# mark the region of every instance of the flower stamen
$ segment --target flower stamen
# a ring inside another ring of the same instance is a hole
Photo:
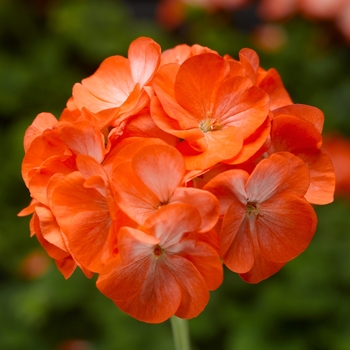
[[[158,259],[163,253],[163,249],[157,244],[154,249],[153,252],[155,258]]]
[[[256,216],[260,215],[260,212],[259,205],[251,202],[248,202],[246,208],[246,213],[249,215],[254,214]]]

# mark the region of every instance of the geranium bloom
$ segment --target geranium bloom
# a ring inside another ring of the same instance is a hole
[[[258,164],[251,175],[242,170],[230,170],[218,175],[203,188],[216,195],[220,202],[223,219],[220,235],[220,252],[227,267],[241,275],[243,279],[253,283],[259,282],[279,270],[285,263],[294,258],[306,248],[315,232],[317,219],[312,206],[303,198],[310,184],[309,171],[300,159],[287,152],[273,155]]]
[[[106,59],[92,76],[83,80],[81,84],[78,83],[73,86],[73,98],[68,106],[69,110],[75,107],[80,110],[84,107],[94,113],[109,109],[115,118],[125,118],[130,115],[134,114],[143,108],[147,103],[152,92],[148,86],[147,86],[157,69],[160,61],[160,49],[159,45],[149,38],[138,38],[129,46],[128,59],[121,56],[114,56]]]
[[[220,258],[217,252],[209,245],[200,239],[200,235],[196,235],[201,225],[201,217],[197,209],[190,205],[182,203],[177,203],[172,205],[162,207],[147,219],[144,224],[136,229],[125,227],[119,231],[118,238],[119,254],[102,271],[97,282],[97,287],[115,302],[118,307],[132,316],[140,320],[153,323],[159,323],[174,315],[183,318],[192,318],[198,315],[205,307],[209,299],[208,290],[216,289],[222,283],[223,273]]]
[[[160,208],[174,203],[181,202],[190,204],[197,208],[201,207],[201,222],[199,231],[203,232],[208,231],[214,226],[217,221],[219,213],[219,209],[217,199],[211,194],[200,189],[184,187],[185,167],[184,161],[180,153],[173,147],[166,145],[155,145],[142,148],[135,154],[131,161],[119,164],[113,169],[112,184],[117,198],[117,202],[124,212],[141,225],[149,216]]]
[[[178,147],[185,158],[187,169],[206,169],[221,161],[230,159],[237,155],[243,146],[243,141],[253,134],[264,122],[267,118],[268,112],[268,96],[264,91],[253,85],[250,79],[243,77],[241,67],[232,64],[218,55],[210,53],[206,53],[190,57],[182,65],[170,64],[162,66],[154,79],[153,86],[157,96],[152,99],[151,108],[152,117],[159,128],[184,140]],[[256,145],[256,150],[260,147],[263,141],[259,140]]]
[[[322,143],[323,113],[314,107],[293,104],[276,69],[261,69],[257,53],[250,49],[241,49],[238,60],[199,45],[180,45],[161,54],[159,45],[149,38],[139,38],[130,45],[128,58],[114,56],[106,59],[95,74],[74,86],[72,94],[58,121],[51,113],[40,113],[27,130],[24,139],[25,154],[22,165],[22,176],[33,200],[19,215],[32,215],[30,229],[67,279],[78,266],[88,278],[98,273],[97,287],[123,311],[140,320],[153,323],[161,322],[174,315],[183,318],[193,318],[203,310],[209,299],[209,292],[219,287],[223,277],[222,262],[248,282],[256,283],[272,275],[306,248],[315,232],[317,218],[310,204],[325,204],[333,201],[334,173],[330,159],[321,149]]]

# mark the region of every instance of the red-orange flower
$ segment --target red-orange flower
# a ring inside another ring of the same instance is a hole
[[[219,213],[219,206],[216,198],[209,192],[194,188],[188,188],[184,187],[185,167],[184,161],[180,153],[173,147],[166,145],[155,145],[142,147],[134,156],[131,161],[120,163],[114,168],[112,178],[112,183],[118,204],[123,211],[141,225],[153,213],[163,206],[167,206],[179,202],[190,204],[196,208],[200,208],[201,220],[199,231],[202,232],[208,231],[213,228],[217,221]]]
[[[209,299],[208,291],[216,289],[222,283],[223,273],[220,258],[216,251],[208,244],[200,240],[196,234],[201,226],[201,217],[197,209],[187,204],[181,203],[162,207],[147,219],[144,224],[136,229],[124,227],[120,230],[118,236],[119,254],[102,271],[97,281],[97,286],[100,291],[112,299],[121,310],[142,321],[156,323],[164,321],[173,315],[183,318],[192,318],[198,315],[205,307]]]
[[[108,109],[113,114],[114,118],[118,118],[118,123],[123,119],[141,110],[147,103],[152,92],[148,86],[147,86],[158,68],[160,60],[160,46],[151,39],[142,37],[132,42],[129,48],[128,59],[121,56],[113,56],[106,59],[92,76],[83,80],[81,84],[78,83],[73,86],[73,100],[70,101],[69,110],[75,107],[81,111],[85,106],[90,112],[96,113]]]
[[[268,113],[268,96],[251,82],[251,80],[243,76],[241,68],[236,65],[232,65],[217,54],[205,53],[188,58],[182,65],[170,64],[162,66],[154,79],[153,85],[157,96],[152,99],[151,106],[151,115],[157,125],[163,130],[184,140],[179,144],[178,148],[184,156],[187,170],[206,169],[221,161],[233,158],[242,149],[243,141],[253,134],[266,120]],[[261,146],[264,141],[258,140],[256,150]]]
[[[285,263],[294,258],[306,248],[315,232],[317,219],[313,207],[303,198],[309,186],[310,178],[308,169],[300,159],[287,152],[273,155],[258,164],[251,175],[242,170],[232,170],[219,174],[203,188],[216,195],[220,202],[223,219],[220,235],[220,252],[226,266],[249,282],[256,283],[268,277],[280,269]]]

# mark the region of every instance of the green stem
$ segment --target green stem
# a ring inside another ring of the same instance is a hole
[[[175,316],[171,316],[171,323],[175,348],[177,350],[190,350],[190,343],[189,334],[188,321],[184,319],[179,318]]]

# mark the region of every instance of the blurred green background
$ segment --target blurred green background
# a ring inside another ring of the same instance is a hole
[[[172,30],[164,30],[155,19],[156,1],[61,0],[0,0],[0,165],[0,350],[52,350],[173,349],[170,323],[150,325],[136,321],[118,310],[111,301],[98,292],[94,284],[95,278],[89,280],[78,270],[67,282],[46,255],[35,238],[29,239],[29,218],[19,218],[15,215],[29,203],[29,194],[22,181],[20,173],[21,162],[24,154],[22,143],[24,132],[38,113],[44,111],[51,112],[58,117],[71,93],[73,84],[93,73],[104,58],[117,54],[126,55],[130,42],[140,36],[150,36],[161,45],[163,50],[180,43],[197,43],[237,58],[240,48],[250,47],[258,51],[263,68],[277,68],[294,102],[313,105],[323,109],[326,118],[325,131],[339,131],[350,137],[350,47],[329,24],[312,23],[298,17],[279,25],[285,41],[273,49],[266,49],[254,35],[258,21],[251,6],[235,13],[220,12],[210,13],[192,8],[187,10],[186,21]],[[350,202],[346,199],[337,199],[333,204],[316,208],[319,219],[318,231],[308,249],[274,276],[256,285],[249,285],[233,273],[226,271],[223,285],[211,295],[209,305],[199,317],[190,321],[191,338],[194,350],[346,350],[350,349]]]

